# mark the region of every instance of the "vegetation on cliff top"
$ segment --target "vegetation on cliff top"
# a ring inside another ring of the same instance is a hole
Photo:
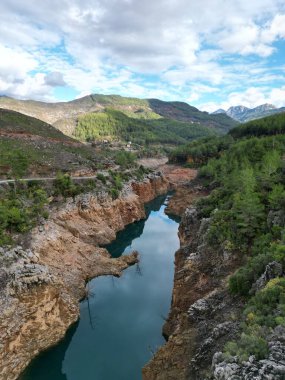
[[[281,135],[285,133],[285,113],[276,115],[248,122],[230,130],[228,134],[222,137],[217,136],[216,138],[208,137],[194,141],[178,147],[171,152],[169,156],[170,162],[179,163],[188,163],[189,166],[196,167],[200,167],[208,162],[209,159],[213,158],[217,158],[234,143],[235,139],[239,139],[252,137],[273,136]]]
[[[0,194],[0,246],[13,243],[13,236],[18,233],[23,233],[28,232],[31,228],[35,226],[40,217],[48,218],[48,211],[46,207],[48,203],[47,192],[38,185],[31,183],[27,185],[10,186],[8,190],[4,189],[1,189]]]
[[[285,123],[285,113],[252,122],[233,130],[226,137],[200,140],[178,149],[170,156],[172,160],[187,162],[194,167],[203,164],[199,172],[200,179],[211,190],[211,195],[198,202],[198,210],[201,216],[211,218],[207,238],[212,247],[225,250],[229,253],[240,255],[245,263],[229,280],[229,291],[244,298],[246,302],[241,334],[237,341],[228,343],[225,347],[226,354],[238,355],[242,361],[252,355],[259,359],[265,357],[268,351],[267,339],[272,329],[278,325],[285,325],[285,282],[284,278],[285,258],[285,189],[284,163],[285,143],[284,127]],[[274,268],[275,278],[259,288],[256,282],[265,271],[268,263]]]
[[[15,182],[9,184],[5,183],[0,186],[0,246],[6,244],[12,244],[18,234],[27,233],[43,217],[47,217],[50,200],[60,201],[70,197],[74,198],[81,193],[91,191],[95,194],[101,192],[108,193],[114,199],[118,197],[123,187],[123,184],[131,179],[142,179],[147,171],[136,164],[136,157],[134,153],[122,150],[112,150],[107,147],[100,147],[100,149],[85,145],[66,136],[52,126],[34,118],[12,111],[0,110],[0,175],[3,179],[12,178]],[[94,179],[79,180],[75,181],[71,178],[72,172],[76,176],[79,171],[87,172],[87,176],[93,174]],[[43,181],[34,183],[32,180],[23,182],[21,178],[56,177],[54,181]],[[94,173],[98,174],[96,179]]]

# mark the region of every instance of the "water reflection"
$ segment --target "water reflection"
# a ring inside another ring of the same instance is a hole
[[[78,321],[68,330],[64,339],[61,343],[40,354],[32,363],[20,377],[20,380],[28,380],[32,379],[36,380],[66,380],[69,378],[62,371],[62,364],[64,360],[65,354],[71,341],[74,334],[78,326]]]
[[[144,228],[146,222],[151,212],[155,212],[159,211],[161,207],[168,198],[168,196],[162,195],[149,202],[145,206],[145,210],[146,218],[142,220],[135,222],[128,226],[123,230],[118,232],[115,240],[109,244],[104,246],[111,254],[114,258],[121,256],[125,251],[128,246],[131,250],[133,240],[138,238],[142,235]]]
[[[94,279],[89,284],[89,291],[90,297],[81,303],[81,316],[78,325],[71,330],[67,338],[56,347],[35,360],[21,380],[134,380],[141,380],[141,369],[160,345],[164,343],[161,331],[164,322],[163,317],[167,315],[170,305],[174,267],[173,263],[174,253],[178,247],[178,241],[177,234],[178,224],[163,213],[165,197],[161,197],[147,206],[147,219],[128,226],[125,230],[118,233],[116,241],[106,247],[115,258],[134,249],[140,251],[140,263],[127,269],[120,278],[106,276]],[[52,373],[45,374],[47,367],[56,368]],[[42,372],[37,369],[42,368]]]

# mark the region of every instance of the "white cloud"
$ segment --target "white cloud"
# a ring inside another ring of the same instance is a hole
[[[20,49],[13,49],[0,45],[0,75],[3,80],[5,79],[11,83],[22,81],[26,74],[30,71],[34,70],[37,66],[37,62],[32,55]]]
[[[245,91],[241,92],[234,92],[229,94],[227,100],[219,103],[217,102],[211,102],[204,104],[200,104],[200,109],[209,112],[213,112],[221,108],[226,110],[232,106],[242,105],[249,108],[253,108],[266,103],[273,104],[277,107],[284,107],[285,105],[284,98],[285,100],[285,86],[281,86],[283,87],[270,89],[266,88],[259,88],[253,87],[249,88]]]
[[[277,106],[278,107],[284,107],[285,105],[285,100],[284,102],[285,96],[285,86],[282,86],[284,87],[272,89],[270,93],[269,102]]]
[[[266,70],[260,63],[255,65],[246,58],[251,56],[268,57],[275,51],[274,42],[285,37],[285,4],[283,0],[202,0],[198,2],[186,0],[148,0],[140,1],[124,0],[47,0],[43,2],[32,0],[25,2],[21,0],[2,0],[0,4],[1,21],[0,28],[0,57],[0,91],[15,96],[52,98],[52,86],[67,84],[81,94],[97,91],[128,93],[128,95],[144,96],[148,94],[160,94],[168,98],[172,96],[182,94],[191,101],[199,101],[202,95],[212,93],[202,88],[203,84],[209,88],[224,87],[232,94],[240,94],[240,86],[249,85],[260,78],[265,83],[276,80],[284,75]],[[147,76],[154,76],[162,81],[157,89]],[[230,54],[235,54],[244,61],[230,63]],[[52,78],[53,73],[57,73],[62,77]],[[239,100],[238,96],[232,95],[233,99]],[[251,75],[253,68],[257,71]]]
[[[264,43],[271,43],[277,39],[284,38],[285,38],[285,15],[277,14],[273,19],[262,32],[261,34],[261,38]]]

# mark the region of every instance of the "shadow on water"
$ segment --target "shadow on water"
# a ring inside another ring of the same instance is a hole
[[[169,196],[161,196],[146,205],[146,219],[130,225],[118,233],[115,242],[105,246],[114,258],[128,253],[132,250],[138,250],[140,254],[140,262],[124,271],[122,277],[104,276],[92,280],[88,283],[89,297],[80,303],[80,320],[68,332],[65,337],[59,344],[43,353],[36,358],[20,378],[22,380],[141,380],[141,369],[154,353],[164,342],[161,331],[164,322],[162,317],[167,315],[170,305],[174,271],[173,256],[179,245],[177,234],[178,225],[174,219],[164,213]]]
[[[126,249],[127,247],[131,247],[132,241],[140,237],[143,233],[144,228],[147,220],[151,212],[159,211],[160,208],[164,203],[167,197],[166,195],[162,195],[147,203],[145,206],[146,219],[141,220],[133,223],[127,226],[123,230],[118,232],[114,241],[104,246],[114,258],[120,257]]]
[[[167,213],[167,215],[169,218],[170,219],[179,224],[180,224],[181,220],[181,217],[176,215]]]
[[[67,380],[67,376],[62,373],[62,365],[65,355],[67,349],[71,341],[73,336],[77,329],[79,322],[77,322],[68,330],[64,338],[61,343],[47,350],[40,354],[24,372],[20,377],[19,380],[28,380],[32,379],[45,380]]]

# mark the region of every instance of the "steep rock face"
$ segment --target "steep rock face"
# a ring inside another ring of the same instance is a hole
[[[169,184],[167,180],[162,176],[159,176],[159,177],[147,179],[142,183],[133,182],[132,187],[133,191],[138,195],[141,201],[145,203],[150,201],[151,200],[157,195],[163,194],[167,191]]]
[[[205,239],[209,223],[208,219],[198,220],[195,208],[188,208],[185,212],[179,230],[179,234],[181,245],[175,256],[175,274],[171,310],[163,330],[164,334],[168,339],[167,343],[155,354],[152,360],[143,370],[143,380],[169,380],[180,379],[203,380],[210,378],[212,359],[215,352],[221,350],[226,340],[233,339],[239,328],[238,317],[241,306],[240,301],[231,297],[226,288],[227,277],[239,264],[238,257],[222,248],[218,251],[208,246]]]
[[[206,197],[207,193],[206,192],[202,190],[201,186],[197,185],[195,186],[191,185],[183,185],[179,186],[174,194],[170,199],[166,208],[165,212],[170,215],[174,215],[182,217],[187,207],[187,205],[192,204],[198,198],[205,195]]]
[[[230,275],[243,264],[243,257],[237,252],[231,251],[228,245],[217,247],[211,246],[207,237],[211,220],[204,218],[200,219],[196,210],[193,205],[185,209],[179,229],[180,248],[175,255],[175,270],[171,309],[167,320],[163,328],[163,333],[167,340],[166,344],[160,348],[153,358],[143,369],[143,380],[281,380],[285,380],[285,330],[284,326],[278,326],[266,337],[269,349],[268,357],[263,360],[257,360],[253,355],[246,361],[241,362],[239,358],[222,354],[226,342],[237,340],[240,335],[244,319],[243,312],[246,300],[231,294],[228,289],[228,280]],[[195,185],[193,180],[189,185],[179,188],[169,204],[168,211],[180,214],[183,210],[184,202],[191,205],[196,197],[206,195],[202,187]],[[271,261],[266,267],[264,272],[253,285],[251,290],[253,294],[264,287],[271,279],[282,276],[284,272],[282,265],[275,261]],[[284,215],[271,213],[268,217],[268,223],[277,224],[282,222]]]
[[[106,274],[120,275],[123,269],[138,261],[137,253],[117,259],[110,258],[109,253],[98,245],[105,244],[113,240],[117,231],[123,229],[125,225],[145,217],[143,203],[167,191],[168,185],[167,181],[160,176],[152,176],[141,183],[132,184],[131,188],[125,189],[124,194],[121,198],[113,201],[104,194],[100,197],[95,197],[91,195],[79,196],[75,202],[69,202],[61,209],[53,213],[49,221],[35,229],[32,233],[28,249],[17,248],[2,250],[0,254],[1,267],[5,268],[0,274],[0,380],[14,380],[35,356],[41,351],[54,344],[63,337],[68,327],[77,320],[79,313],[78,301],[85,295],[85,282],[90,278]]]

